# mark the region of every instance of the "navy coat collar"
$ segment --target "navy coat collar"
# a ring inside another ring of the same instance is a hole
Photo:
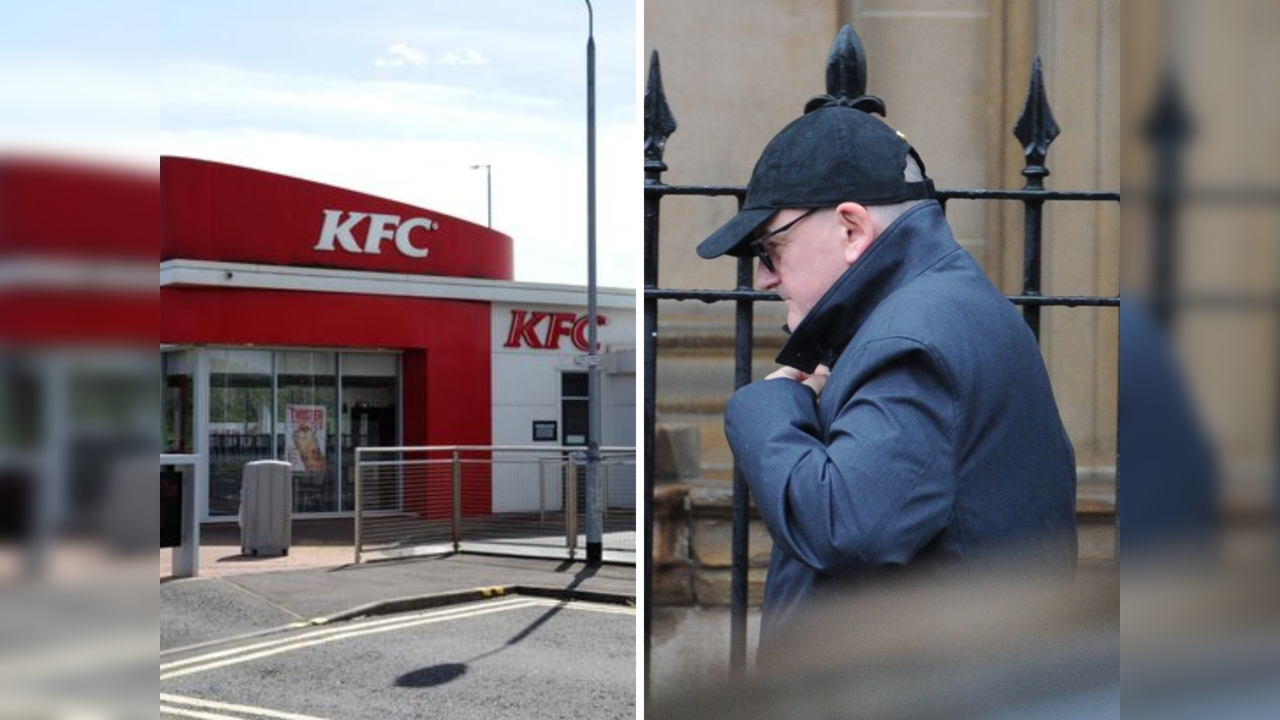
[[[820,363],[831,367],[866,319],[884,299],[958,248],[938,202],[927,202],[904,213],[879,235],[867,250],[829,289],[794,330],[776,358],[779,364],[811,373]]]

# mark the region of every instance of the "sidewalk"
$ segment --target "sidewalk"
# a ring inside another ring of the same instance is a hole
[[[295,521],[293,545],[287,557],[249,557],[240,554],[240,531],[236,523],[213,524],[202,527],[200,555],[200,578],[216,578],[243,574],[332,567],[351,563],[354,559],[353,538],[353,520],[313,520]],[[161,549],[159,555],[159,574],[161,582],[169,581],[172,566],[171,549]]]
[[[160,552],[161,651],[344,614],[354,609],[393,600],[462,593],[487,588],[523,587],[548,592],[600,593],[622,601],[636,596],[636,568],[629,565],[605,565],[596,569],[565,561],[465,554],[353,565],[349,521],[301,521],[294,526],[294,546],[286,558],[247,558],[239,555],[239,534],[237,526],[208,527],[203,534],[200,578],[169,580],[169,551]]]

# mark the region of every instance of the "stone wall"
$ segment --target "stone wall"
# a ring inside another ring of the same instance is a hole
[[[655,490],[655,573],[654,604],[664,606],[686,606],[721,607],[730,605],[732,550],[732,490],[722,482],[666,485]],[[753,506],[749,534],[749,603],[759,607],[763,597],[763,585],[772,545],[769,535]]]

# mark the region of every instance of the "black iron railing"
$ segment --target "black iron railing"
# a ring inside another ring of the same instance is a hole
[[[738,186],[679,186],[663,184],[665,142],[678,128],[663,91],[658,52],[652,53],[645,93],[645,272],[644,281],[645,343],[645,530],[644,540],[646,599],[653,596],[653,544],[654,440],[657,389],[656,382],[659,300],[692,300],[706,303],[735,302],[735,390],[751,382],[753,303],[780,301],[776,294],[753,290],[753,262],[745,257],[738,260],[736,288],[728,291],[662,288],[658,281],[660,203],[666,196],[736,197],[741,207],[747,188]],[[1041,308],[1048,306],[1077,307],[1119,307],[1120,297],[1094,296],[1043,296],[1041,290],[1042,210],[1046,202],[1120,202],[1119,191],[1055,191],[1044,188],[1044,178],[1050,174],[1045,162],[1049,147],[1059,132],[1046,98],[1040,62],[1036,57],[1024,110],[1012,130],[1024,149],[1026,183],[1021,190],[968,189],[936,191],[944,211],[951,201],[976,200],[1020,201],[1024,207],[1024,274],[1021,294],[1008,299],[1021,307],[1026,321],[1039,340]],[[749,490],[739,470],[733,472],[733,524],[730,667],[736,675],[746,668]],[[828,95],[854,97],[866,91],[861,44],[847,25],[833,44],[827,67]],[[646,649],[646,691],[648,686],[652,601],[644,609]],[[851,78],[862,87],[844,87]]]

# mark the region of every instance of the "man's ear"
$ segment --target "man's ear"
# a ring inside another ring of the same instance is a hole
[[[875,231],[869,210],[865,206],[852,202],[845,202],[836,207],[836,211],[838,219],[845,234],[844,259],[850,265],[857,261],[870,246],[875,237]]]

